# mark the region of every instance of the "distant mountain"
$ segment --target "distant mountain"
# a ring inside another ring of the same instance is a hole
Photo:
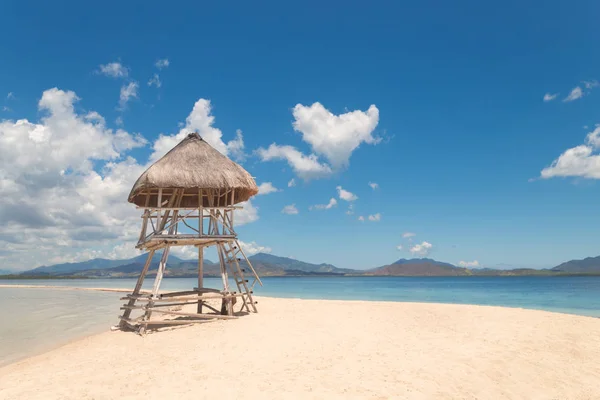
[[[269,275],[295,275],[318,274],[337,274],[341,275],[349,273],[360,273],[359,271],[350,269],[338,268],[330,264],[323,263],[321,264],[313,264],[285,257],[281,257],[265,253],[258,253],[248,258],[258,274]]]
[[[574,260],[568,261],[557,266],[551,269],[552,271],[566,273],[600,273],[600,256],[595,257],[590,257],[580,260]]]
[[[70,276],[92,278],[112,278],[137,277],[145,264],[147,253],[130,259],[120,260],[94,259],[77,263],[66,263],[40,267],[20,273],[24,276],[40,276],[59,277]],[[290,275],[294,276],[319,275],[342,275],[348,273],[361,273],[355,270],[338,268],[330,264],[312,264],[289,258],[259,253],[250,257],[250,261],[257,272],[263,276],[283,276]],[[170,254],[168,261],[168,267],[165,273],[165,277],[190,277],[197,276],[197,260],[183,260]],[[204,263],[204,276],[220,276],[220,266],[205,258]],[[156,273],[162,253],[156,253],[152,260],[149,269],[150,276]],[[245,267],[245,262],[241,262],[241,266]]]
[[[365,271],[365,275],[384,276],[463,276],[472,275],[472,271],[466,268],[457,267],[451,264],[437,261],[432,259],[424,258],[418,259],[401,259],[391,264]]]
[[[76,274],[86,271],[93,271],[108,270],[126,265],[141,265],[139,271],[146,261],[147,254],[142,254],[131,259],[119,260],[112,260],[100,258],[92,259],[87,261],[75,263],[65,263],[47,266],[38,267],[21,273],[21,275],[37,275],[35,276],[48,275],[55,276]],[[169,261],[175,263],[183,262],[183,260],[170,254]],[[162,253],[157,253],[153,258],[152,263],[158,264]]]
[[[530,269],[526,268],[508,269],[481,268],[471,269],[461,267],[427,258],[401,259],[387,265],[367,270],[356,270],[336,267],[328,263],[314,264],[290,258],[263,253],[259,253],[250,257],[250,261],[259,275],[264,276],[334,276],[355,275],[378,276],[528,276],[576,274],[600,274],[600,257],[569,261],[551,269]],[[129,259],[121,260],[95,259],[77,263],[66,263],[40,267],[21,273],[20,276],[53,277],[112,278],[137,277],[145,264],[147,253]],[[170,254],[165,277],[197,277],[197,260],[183,260]],[[220,277],[220,266],[205,258],[204,263],[204,275],[210,277]],[[149,271],[150,276],[155,274],[162,254],[158,252],[153,258]],[[16,274],[15,271],[0,271],[0,275],[5,274]],[[241,262],[241,266],[245,267],[245,262]]]

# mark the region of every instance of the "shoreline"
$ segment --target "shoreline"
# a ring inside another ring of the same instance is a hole
[[[571,315],[589,318],[600,319],[600,316],[585,315],[571,312],[550,310],[539,308],[531,308],[520,306],[496,305],[491,304],[463,303],[436,301],[417,301],[366,299],[329,299],[313,297],[284,297],[264,295],[254,296],[258,298],[280,299],[301,300],[332,301],[363,302],[403,303],[408,304],[435,304],[458,305],[485,307],[496,307],[512,309],[537,311],[561,314]],[[132,289],[126,288],[83,287],[54,285],[31,285],[17,284],[13,285],[7,284],[0,284],[0,290],[7,288],[30,289],[42,289],[61,290],[84,291],[103,292],[114,293],[131,293]],[[152,292],[149,290],[141,290],[140,293],[147,294]],[[576,310],[569,308],[564,308],[564,310]]]
[[[600,320],[593,318],[536,310],[489,306],[404,302],[288,299],[258,296],[259,312],[228,321],[217,321],[158,332],[141,337],[131,332],[107,331],[81,338],[46,352],[0,367],[0,374],[13,385],[0,389],[0,398],[50,399],[55,398],[147,398],[149,389],[152,397],[189,398],[213,398],[219,394],[239,398],[543,398],[599,398],[600,392]],[[168,379],[150,379],[157,373]]]

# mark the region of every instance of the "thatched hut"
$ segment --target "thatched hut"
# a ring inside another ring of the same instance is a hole
[[[213,206],[221,206],[235,204],[246,201],[258,193],[258,188],[252,176],[243,168],[213,148],[196,133],[191,133],[183,140],[166,154],[147,169],[136,181],[130,193],[128,201],[137,205],[156,204],[159,189],[162,189],[162,195],[165,199],[177,189],[186,189],[181,203],[182,207],[199,207],[198,189],[210,190],[216,193],[228,191],[235,195],[235,199],[221,197],[213,201]],[[203,206],[209,207],[208,197],[205,197]]]
[[[124,313],[119,327],[133,329],[142,334],[152,324],[186,324],[224,318],[234,318],[234,306],[236,298],[241,300],[241,311],[256,312],[256,303],[252,298],[253,288],[256,283],[262,283],[240,246],[234,227],[234,211],[242,207],[238,204],[248,200],[259,192],[253,177],[243,168],[213,148],[196,133],[192,133],[146,170],[135,183],[127,200],[144,210],[142,228],[137,248],[148,251],[148,257],[132,293],[123,299],[129,302],[123,305]],[[191,290],[167,293],[158,292],[166,268],[169,251],[172,246],[194,246],[198,248],[198,287]],[[204,247],[216,246],[219,259],[223,290],[206,288],[203,284],[203,271]],[[141,287],[151,265],[155,252],[163,250],[152,291],[142,294]],[[166,308],[169,304],[176,305],[197,304],[197,313],[170,311]],[[180,316],[186,319],[151,320],[152,313]],[[205,303],[208,298],[222,300],[221,312]],[[246,279],[239,261],[245,261],[253,281]],[[234,279],[236,290],[230,290],[229,278]],[[131,317],[134,310],[141,310],[142,314],[136,318]],[[202,313],[203,305],[216,313]]]

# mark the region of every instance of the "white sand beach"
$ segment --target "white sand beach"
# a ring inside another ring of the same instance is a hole
[[[235,320],[211,322],[140,336],[133,333],[114,331],[92,336],[0,369],[0,399],[371,399],[600,399],[600,319],[539,311],[494,307],[436,304],[259,298],[259,312]]]

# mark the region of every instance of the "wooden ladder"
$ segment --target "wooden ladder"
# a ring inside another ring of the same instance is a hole
[[[220,243],[220,246],[224,256],[225,263],[233,277],[237,287],[238,291],[241,295],[242,303],[241,311],[257,312],[256,303],[253,299],[252,295],[255,284],[259,283],[262,287],[262,283],[256,272],[242,250],[237,240]],[[246,270],[241,267],[239,262],[243,260],[237,256],[242,256],[249,268],[253,278],[251,283],[246,277],[244,273]]]

